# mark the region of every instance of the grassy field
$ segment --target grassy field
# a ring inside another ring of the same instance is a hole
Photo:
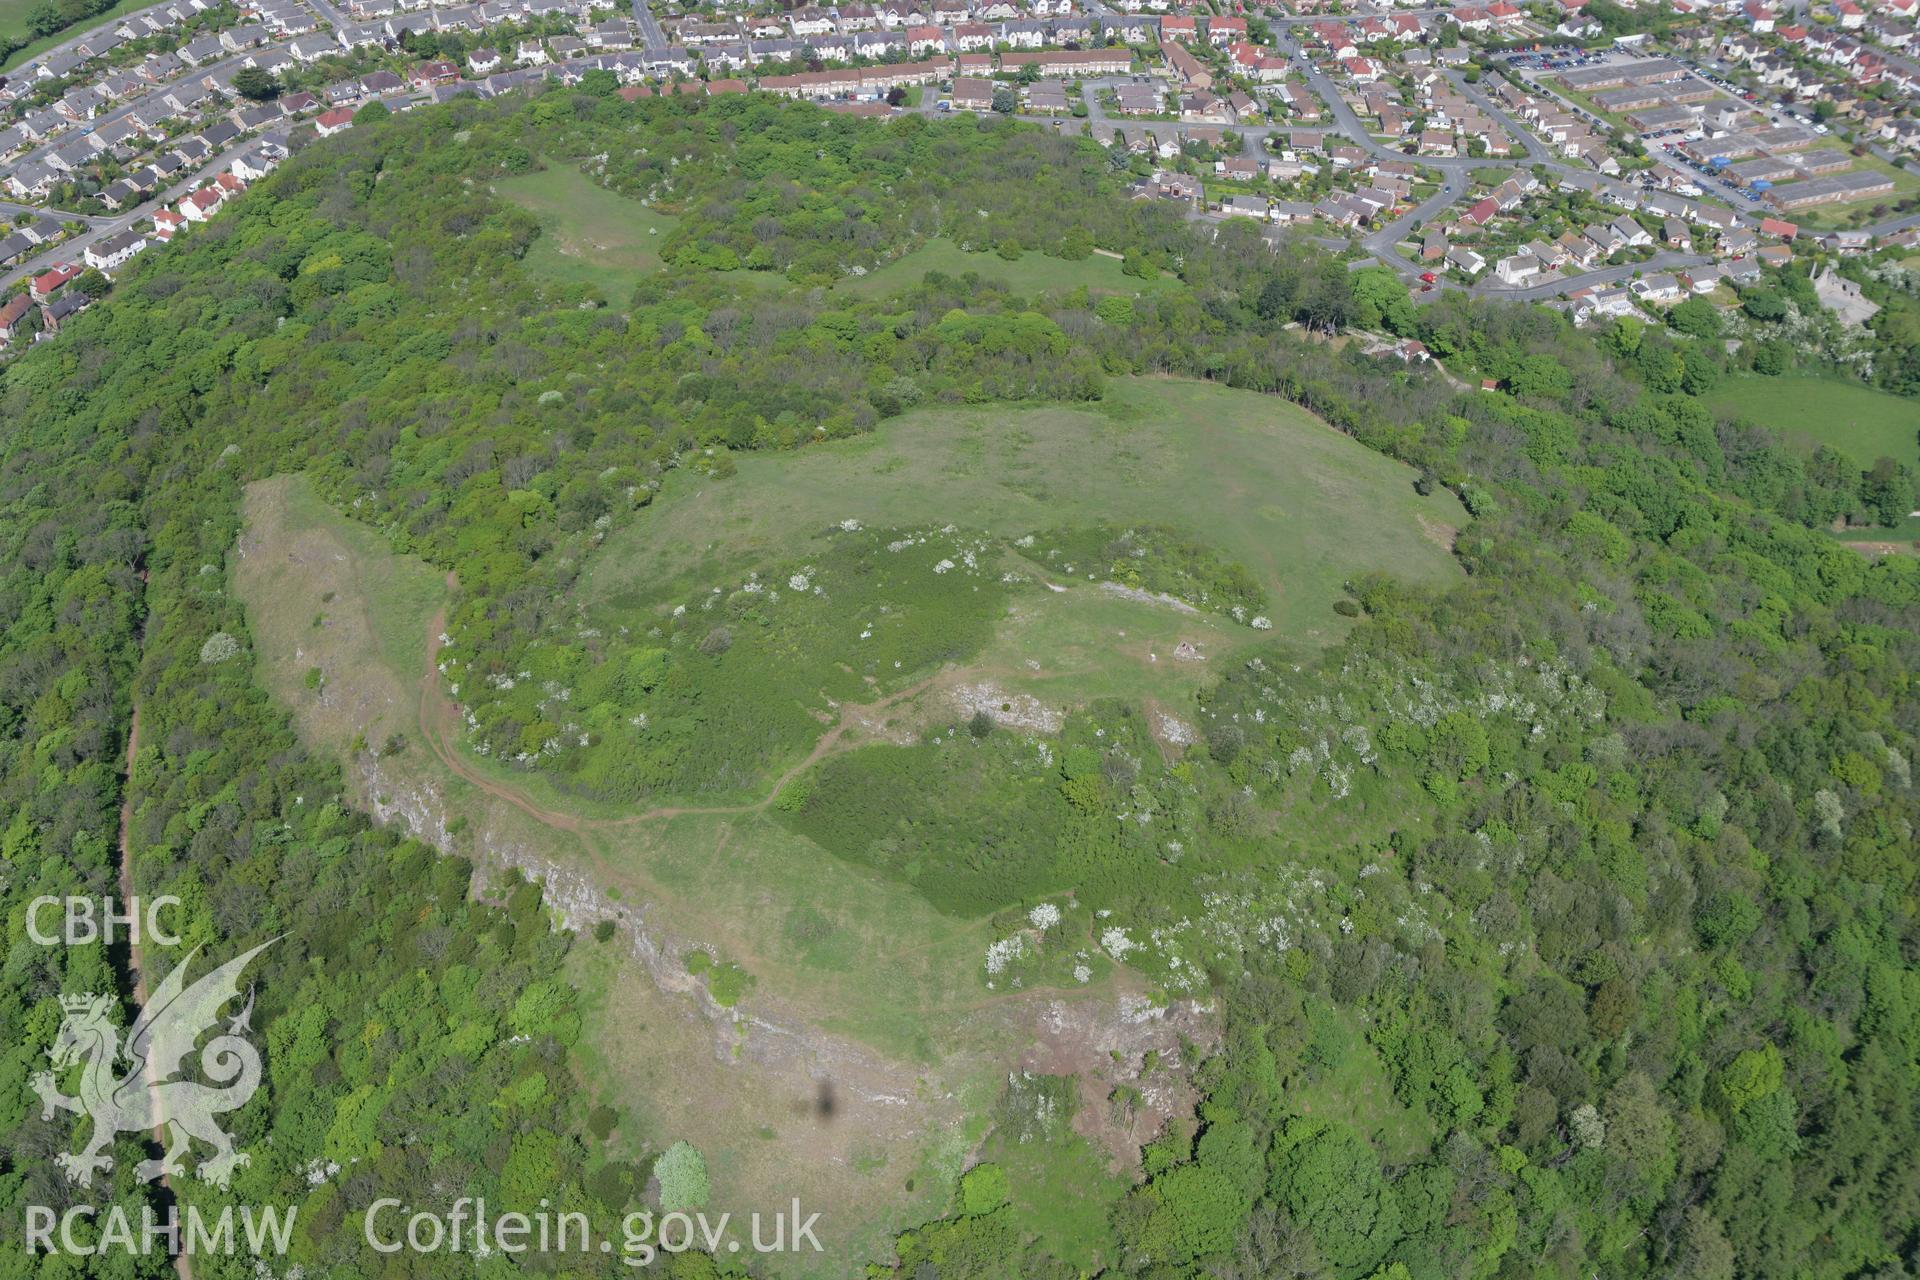
[[[736,477],[721,483],[674,472],[649,511],[612,537],[587,570],[581,594],[590,607],[649,592],[658,584],[715,581],[778,555],[803,554],[807,539],[849,517],[876,528],[955,522],[1008,540],[1069,523],[1118,518],[1175,527],[1246,567],[1269,593],[1274,634],[1318,647],[1340,636],[1347,625],[1331,610],[1348,576],[1377,568],[1422,581],[1442,581],[1456,572],[1447,545],[1466,517],[1450,494],[1421,498],[1412,489],[1413,474],[1281,400],[1198,382],[1136,379],[1110,384],[1107,399],[1095,406],[940,408],[905,414],[868,437],[807,450],[797,457],[742,456]],[[1101,628],[1130,616],[1144,628],[1165,611],[1117,599],[1057,571],[1054,597],[1087,599],[1090,626]]]
[[[1118,991],[1139,985],[1126,973],[1061,990],[1035,981],[1023,992],[994,994],[981,988],[982,956],[993,926],[939,914],[908,887],[833,858],[758,812],[684,812],[607,821],[541,808],[538,788],[448,745],[432,732],[428,647],[449,591],[441,573],[413,558],[394,555],[379,534],[336,515],[296,477],[252,485],[229,579],[246,606],[258,679],[290,708],[303,742],[340,759],[354,803],[478,862],[477,885],[512,865],[546,880],[548,904],[580,933],[567,963],[586,1015],[579,1059],[588,1088],[625,1117],[607,1145],[609,1157],[636,1158],[684,1136],[707,1155],[717,1210],[768,1209],[799,1193],[821,1219],[829,1253],[769,1259],[767,1275],[841,1278],[886,1251],[897,1230],[940,1214],[984,1132],[980,1120],[1033,1037],[1033,1020],[1052,1004],[1111,1021]],[[743,967],[754,982],[736,1009],[718,1008],[684,960],[697,947]],[[621,925],[607,942],[591,938],[584,924],[611,917]]]
[[[118,17],[149,7],[155,0],[120,0],[111,8],[76,25],[29,43],[0,63],[0,71],[10,70],[46,50],[111,22]],[[27,17],[42,0],[0,0],[0,33],[18,38],[28,34]]]
[[[1121,260],[1096,253],[1076,262],[1029,252],[1012,263],[991,252],[966,252],[951,241],[938,238],[864,276],[844,278],[835,285],[836,290],[869,297],[916,285],[927,272],[937,271],[956,277],[972,270],[985,279],[1002,281],[1026,292],[1067,291],[1085,285],[1092,293],[1133,294],[1155,289],[1181,287],[1179,279],[1166,275],[1147,281],[1123,274]]]
[[[494,191],[538,217],[544,230],[524,259],[529,271],[552,282],[593,285],[612,301],[624,301],[640,281],[661,267],[658,244],[675,223],[672,218],[600,186],[572,164],[555,161],[547,169],[496,182]]]
[[[1920,467],[1920,404],[1853,382],[1810,376],[1733,378],[1714,390],[1708,401],[1716,411],[1739,415],[1808,448],[1824,444],[1844,452],[1865,469],[1881,456],[1890,456],[1912,467]]]

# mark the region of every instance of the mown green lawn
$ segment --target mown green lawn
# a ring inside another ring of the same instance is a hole
[[[1844,452],[1865,469],[1883,455],[1920,468],[1920,403],[1853,382],[1806,375],[1769,378],[1751,377],[1732,379],[1714,390],[1708,401],[1716,411],[1734,414],[1773,430],[1810,449],[1823,443]]]

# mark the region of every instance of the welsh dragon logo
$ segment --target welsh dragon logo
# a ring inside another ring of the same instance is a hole
[[[223,1189],[250,1159],[215,1122],[215,1116],[241,1108],[258,1088],[262,1074],[261,1057],[246,1037],[253,1006],[251,990],[245,1006],[199,1052],[200,1069],[213,1084],[178,1078],[201,1036],[218,1022],[221,1009],[239,996],[238,979],[249,963],[275,939],[241,955],[188,986],[185,979],[198,947],[166,975],[122,1043],[110,1017],[112,997],[93,993],[60,997],[65,1017],[49,1054],[54,1070],[38,1072],[31,1083],[43,1102],[42,1120],[52,1120],[56,1110],[71,1111],[92,1120],[90,1139],[82,1152],[64,1152],[55,1158],[71,1183],[90,1187],[95,1172],[112,1169],[114,1161],[106,1151],[117,1133],[146,1133],[164,1123],[169,1133],[163,1157],[141,1162],[136,1173],[142,1182],[181,1174],[194,1138],[213,1148],[214,1154],[198,1163],[197,1176]],[[59,1093],[56,1074],[83,1063],[77,1098]],[[115,1066],[124,1059],[131,1069],[117,1075]]]

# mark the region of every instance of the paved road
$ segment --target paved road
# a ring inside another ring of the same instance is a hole
[[[644,49],[649,52],[667,47],[669,43],[657,19],[652,12],[648,0],[632,0],[633,19],[638,28]]]
[[[336,33],[352,23],[353,19],[347,14],[328,0],[302,0],[321,20],[331,25]]]
[[[1715,261],[1709,256],[1662,252],[1647,260],[1585,272],[1575,277],[1526,286],[1507,286],[1488,276],[1467,290],[1476,295],[1514,301],[1535,301],[1553,298],[1574,289],[1619,283],[1649,272],[1674,271],[1694,266],[1703,266]]]
[[[1402,255],[1397,246],[1412,233],[1416,224],[1424,225],[1464,196],[1467,189],[1467,179],[1459,171],[1448,171],[1444,176],[1442,185],[1436,193],[1392,221],[1378,228],[1361,241],[1364,248],[1390,265],[1400,268],[1404,274],[1415,275],[1432,269]]]
[[[112,220],[95,215],[73,212],[42,206],[20,204],[7,201],[0,201],[0,216],[10,223],[23,215],[32,215],[36,217],[49,217],[59,222],[82,222],[90,224],[97,224]]]
[[[1460,93],[1500,123],[1511,138],[1523,147],[1526,162],[1564,168],[1565,162],[1550,146],[1494,101],[1476,85],[1468,82],[1462,72],[1450,69],[1442,69],[1442,73]]]

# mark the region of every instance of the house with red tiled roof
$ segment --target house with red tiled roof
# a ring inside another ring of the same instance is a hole
[[[351,128],[354,114],[350,108],[341,107],[322,113],[315,121],[316,131],[320,137],[329,137]]]
[[[1498,201],[1491,197],[1487,197],[1470,206],[1462,215],[1461,222],[1477,227],[1483,227],[1499,213]]]
[[[226,192],[217,185],[210,185],[181,199],[178,207],[180,215],[189,223],[198,223],[207,221],[216,213],[226,197]]]
[[[0,345],[10,345],[19,327],[32,310],[32,298],[25,292],[14,295],[0,306]]]
[[[416,87],[451,84],[459,79],[459,68],[452,61],[437,60],[422,63],[414,67],[409,74],[409,83]]]
[[[33,301],[44,302],[60,289],[82,273],[83,267],[79,264],[57,264],[53,269],[33,278],[28,289]]]
[[[1218,48],[1223,48],[1237,41],[1246,39],[1248,32],[1247,20],[1243,17],[1217,17],[1208,19],[1208,38],[1210,43]]]

